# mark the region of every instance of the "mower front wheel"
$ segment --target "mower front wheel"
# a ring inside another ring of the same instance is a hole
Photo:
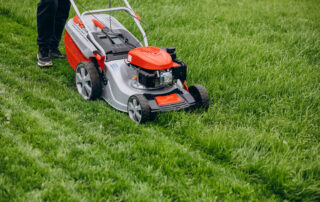
[[[206,111],[208,110],[209,106],[209,97],[207,91],[203,86],[199,84],[196,84],[189,87],[189,91],[193,98],[195,99],[196,103],[196,107],[198,107],[204,109]]]
[[[138,94],[131,96],[128,101],[128,107],[127,105],[128,113],[129,117],[134,121],[137,123],[144,123],[153,119],[153,116],[151,112],[150,107],[147,100],[144,95]]]
[[[100,76],[96,67],[94,63],[92,62],[82,62],[77,65],[76,70],[76,86],[78,91],[82,96],[85,100],[94,100],[100,97],[101,93],[101,81]]]

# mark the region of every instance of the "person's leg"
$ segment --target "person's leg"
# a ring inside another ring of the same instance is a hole
[[[48,47],[50,46],[52,35],[53,37],[55,26],[55,18],[58,6],[58,0],[40,0],[42,1],[38,4],[37,13],[37,21],[38,35],[37,42],[39,46],[40,47],[44,47],[42,46]]]
[[[55,17],[54,35],[53,36],[51,39],[51,56],[57,58],[65,58],[60,52],[58,49],[58,48],[62,35],[66,22],[69,16],[70,5],[70,1],[68,0],[58,0],[58,6],[57,11]]]
[[[52,35],[53,37],[54,31],[54,25],[55,17],[58,6],[58,0],[40,0],[42,1],[38,3],[37,12],[37,30],[38,32],[37,43],[39,47],[38,58],[38,65],[41,66],[51,66],[52,62],[49,55],[49,51]]]

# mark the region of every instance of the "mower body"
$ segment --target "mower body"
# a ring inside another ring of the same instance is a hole
[[[126,52],[115,56],[111,52],[110,54],[106,53],[106,61],[104,62],[105,68],[101,72],[106,80],[102,86],[101,98],[108,102],[111,106],[120,111],[127,112],[127,104],[130,97],[136,94],[142,94],[149,98],[148,101],[152,112],[162,112],[188,108],[194,105],[195,101],[188,91],[184,89],[181,81],[158,88],[148,88],[140,84],[137,78],[139,74],[136,69],[131,66],[127,61],[128,53]],[[87,37],[88,33],[81,25],[76,16],[75,18],[69,20],[66,26],[65,42],[68,61],[75,71],[76,67],[80,62],[96,60],[93,53],[98,51],[97,49]],[[103,14],[94,15],[109,29],[116,30],[130,35],[131,44],[135,44],[137,47],[141,47],[142,45],[118,20],[109,15]],[[167,105],[159,105],[154,98],[160,96],[170,95],[173,94],[179,94],[179,97],[183,100],[180,102],[174,103]],[[84,16],[83,20],[89,27],[89,29],[93,30],[93,35],[98,38],[101,32],[100,28],[96,27],[92,21],[95,18],[91,16]],[[111,49],[116,47],[104,47],[104,51],[109,51],[105,49]],[[102,39],[101,41],[101,46],[104,46]],[[111,18],[111,27],[109,23]]]
[[[138,15],[134,13],[127,0],[123,0],[125,7],[110,8],[106,9],[87,11],[80,13],[74,1],[70,0],[72,5],[75,10],[77,15],[66,24],[65,41],[65,46],[68,60],[70,65],[76,72],[76,85],[79,93],[87,100],[93,100],[99,98],[103,99],[116,109],[123,112],[128,112],[131,119],[139,123],[152,120],[157,112],[162,112],[201,107],[208,109],[209,103],[208,95],[204,87],[200,85],[195,85],[188,88],[186,84],[187,71],[187,67],[185,63],[176,59],[175,48],[171,47],[165,48],[160,48],[149,46],[145,32],[140,23],[141,19]],[[140,41],[131,33],[116,19],[112,16],[104,13],[124,11],[131,16],[144,38]]]

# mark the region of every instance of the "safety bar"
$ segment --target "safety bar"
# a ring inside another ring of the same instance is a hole
[[[86,11],[81,14],[79,10],[74,1],[75,0],[70,0],[70,2],[74,9],[79,19],[83,24],[85,29],[88,30],[88,37],[97,48],[99,51],[101,56],[105,56],[104,50],[94,38],[92,34],[92,32],[86,24],[86,23],[83,19],[84,16],[90,14],[95,14],[100,13],[107,12],[124,11],[130,14],[133,19],[138,27],[143,37],[145,47],[146,46],[148,46],[148,43],[145,31],[144,30],[131,7],[127,0],[123,0],[126,6],[127,7],[119,7],[104,9],[88,11]]]
[[[138,18],[137,20],[136,14],[129,8],[121,7],[117,7],[115,8],[103,9],[88,11],[83,12],[81,17],[86,15],[102,13],[107,12],[125,11],[126,12],[132,17],[140,31],[143,37],[145,47],[146,46],[148,46],[148,43],[146,34],[139,20]]]

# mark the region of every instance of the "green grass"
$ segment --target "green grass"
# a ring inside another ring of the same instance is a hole
[[[84,101],[76,91],[73,71],[66,61],[54,61],[55,67],[45,70],[39,69],[36,64],[36,0],[0,0],[0,201],[38,201],[42,200],[83,201],[119,200],[124,201],[191,201],[240,200],[271,201],[294,200],[313,201],[320,200],[320,65],[320,5],[318,0],[289,0],[269,1],[248,0],[244,1],[220,0],[166,0],[130,1],[133,7],[150,26],[149,43],[155,46],[176,46],[179,58],[188,64],[188,84],[199,83],[205,85],[210,95],[211,105],[208,112],[178,112],[161,114],[155,121],[144,125],[135,125],[126,114],[118,112],[101,100],[90,102]],[[88,8],[101,8],[105,2],[96,0],[80,0]],[[119,16],[130,28],[131,21]]]

